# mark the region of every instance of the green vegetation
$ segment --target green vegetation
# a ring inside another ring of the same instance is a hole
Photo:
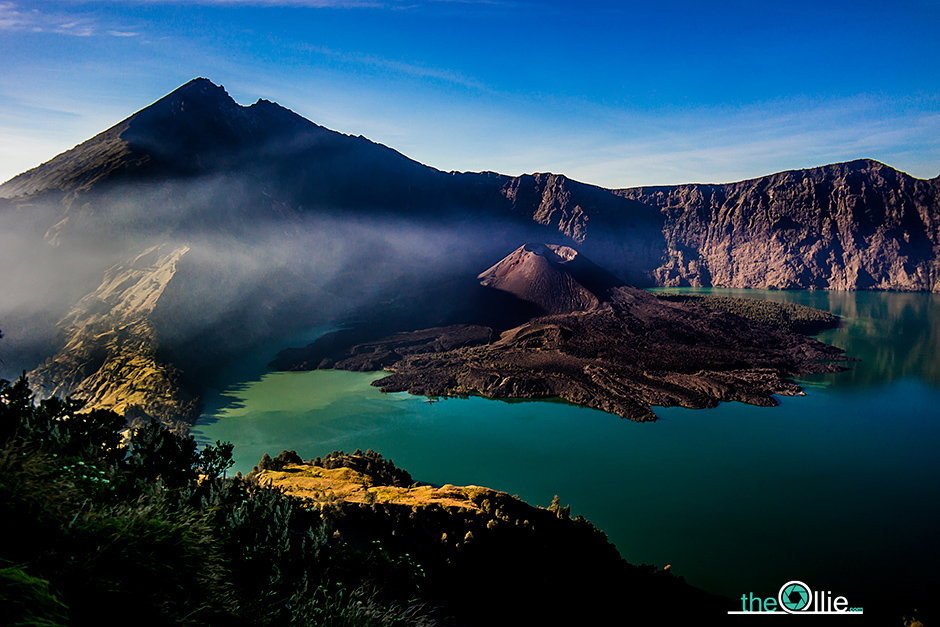
[[[124,419],[108,411],[79,412],[80,403],[55,398],[35,403],[24,377],[14,383],[0,382],[0,623],[31,625],[143,623],[150,624],[333,624],[380,625],[419,624],[429,618],[423,605],[414,603],[411,595],[420,589],[421,572],[379,546],[352,546],[334,538],[335,522],[328,512],[307,508],[298,500],[239,478],[223,477],[231,462],[231,445],[219,443],[199,450],[192,436],[179,434],[156,422],[142,423],[123,438]]]
[[[225,477],[231,462],[232,445],[218,442],[200,449],[192,436],[156,422],[127,423],[110,411],[82,412],[79,402],[53,398],[36,402],[24,377],[14,383],[0,380],[0,625],[114,624],[247,625],[411,625],[574,624],[626,608],[639,619],[659,616],[669,606],[671,616],[717,608],[716,601],[660,568],[628,565],[600,531],[556,501],[547,509],[533,507],[509,495],[482,488],[434,488],[414,484],[409,474],[374,452],[336,453],[305,463],[328,473],[351,472],[368,480],[371,497],[359,500],[297,498],[255,479],[268,473],[289,474],[300,459],[293,451],[266,458],[250,476]],[[397,503],[378,493],[382,490],[451,492],[461,502]]]
[[[711,309],[727,312],[741,317],[799,333],[811,335],[838,326],[839,318],[831,313],[818,309],[798,304],[777,302],[758,298],[743,298],[713,295],[683,294],[661,292],[656,294],[660,299],[675,302],[685,302],[698,303]]]

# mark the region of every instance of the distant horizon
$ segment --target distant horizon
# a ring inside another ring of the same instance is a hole
[[[364,136],[443,171],[554,172],[607,188],[744,181],[773,173],[869,158],[924,180],[940,175],[940,77],[933,66],[940,55],[940,4],[932,0],[908,0],[888,6],[869,0],[837,0],[821,6],[805,0],[774,7],[734,0],[717,9],[686,0],[665,0],[653,6],[589,0],[576,6],[554,0],[375,0],[368,3],[349,0],[51,0],[41,3],[0,0],[0,52],[6,61],[0,81],[0,180],[5,181],[81,143],[197,75],[225,85],[239,103],[267,98],[337,132]]]

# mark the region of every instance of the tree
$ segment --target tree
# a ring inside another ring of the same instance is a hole
[[[112,462],[121,459],[124,454],[121,431],[125,428],[125,419],[112,411],[104,410],[81,411],[85,403],[68,397],[64,399],[55,397],[43,400],[37,405],[24,374],[13,384],[0,379],[0,442],[21,441],[63,456],[74,457],[83,457]]]
[[[0,441],[6,442],[24,433],[28,426],[33,409],[33,395],[29,388],[25,375],[12,384],[6,380],[0,379]]]
[[[229,442],[222,442],[217,440],[215,445],[206,445],[199,454],[199,465],[203,473],[211,477],[226,477],[226,471],[234,465],[233,454],[234,445]]]
[[[137,481],[149,482],[160,479],[170,487],[182,486],[196,479],[201,460],[195,439],[189,435],[180,435],[172,432],[156,420],[150,420],[132,431],[127,457],[124,464]]]

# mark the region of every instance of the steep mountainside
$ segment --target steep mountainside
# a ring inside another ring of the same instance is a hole
[[[520,251],[519,272],[493,267],[488,281],[515,296],[518,276],[539,275],[551,299],[522,298],[551,314],[591,305],[604,297],[580,278],[568,285],[556,284],[564,247],[575,247],[630,284],[853,289],[940,290],[940,179],[918,180],[874,161],[859,161],[773,175],[741,183],[609,190],[546,173],[513,177],[492,173],[441,172],[365,138],[333,132],[265,99],[244,107],[207,79],[195,79],[97,136],[0,186],[0,233],[17,242],[18,282],[64,286],[38,307],[35,317],[12,295],[0,304],[0,322],[11,346],[32,327],[30,367],[40,346],[46,351],[54,332],[49,321],[61,318],[62,350],[37,372],[36,380],[63,393],[78,390],[125,408],[125,367],[92,376],[117,355],[139,350],[144,362],[160,355],[169,369],[179,368],[195,392],[194,373],[220,359],[219,344],[232,352],[277,335],[286,327],[345,321],[362,308],[393,308],[397,321],[459,303],[441,287],[468,277],[522,241],[554,241],[561,247],[546,254]],[[188,250],[171,278],[154,280],[160,306],[137,312],[129,325],[124,291],[107,288],[112,267],[129,268],[149,250]],[[95,308],[75,304],[76,297],[90,292]],[[451,324],[426,320],[425,326]]]
[[[156,247],[145,251],[126,266],[115,266],[109,269],[97,290],[81,299],[59,324],[65,336],[62,348],[29,374],[30,381],[43,396],[71,394],[86,401],[88,409],[111,409],[125,415],[149,415],[165,420],[194,418],[196,407],[195,399],[182,388],[178,370],[157,356],[158,342],[150,317],[168,284],[174,278],[179,261],[188,252],[187,248]]]
[[[47,239],[54,243],[92,233],[182,235],[212,227],[250,238],[249,226],[262,219],[285,223],[312,212],[412,220],[436,225],[485,225],[501,246],[521,238],[566,240],[632,283],[640,285],[712,285],[725,287],[940,290],[940,179],[918,180],[878,162],[865,160],[776,174],[739,183],[608,190],[549,173],[512,177],[491,173],[447,173],[422,165],[383,145],[323,128],[274,103],[263,100],[240,107],[223,88],[197,78],[105,132],[0,186],[0,196],[16,207],[51,201],[56,207],[47,220]]]
[[[422,165],[383,145],[323,128],[274,103],[261,100],[249,106],[239,106],[224,90],[205,79],[196,79],[97,136],[0,186],[0,196],[21,205],[44,201],[57,203],[46,238],[55,243],[93,229],[115,230],[109,223],[135,218],[128,226],[133,233],[184,234],[212,226],[238,232],[247,220],[286,220],[321,210],[333,216],[352,214],[439,223],[468,220],[489,222],[491,231],[504,221],[517,230],[528,225],[533,233],[560,232],[582,242],[589,234],[588,219],[600,225],[659,223],[658,213],[601,188],[575,182],[558,175],[529,175],[515,178],[493,173],[447,173]],[[152,210],[141,213],[133,209],[145,207]]]
[[[669,286],[684,285],[759,288],[795,288],[917,290],[940,291],[940,178],[919,180],[873,160],[860,160],[805,170],[785,172],[743,182],[720,185],[687,185],[619,190],[617,194],[660,209],[664,214],[665,262],[652,270],[655,284]]]

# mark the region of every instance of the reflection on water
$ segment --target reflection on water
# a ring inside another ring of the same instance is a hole
[[[906,378],[918,379],[936,385],[940,384],[940,294],[883,292],[811,291],[776,291],[709,288],[686,288],[655,291],[681,291],[685,293],[707,293],[755,298],[806,305],[829,311],[843,318],[840,327],[820,334],[818,339],[846,350],[848,355],[861,360],[861,364],[850,364],[851,372],[813,376],[808,380],[823,382],[838,388],[871,385]]]
[[[198,437],[233,441],[238,470],[248,471],[263,454],[292,448],[308,459],[336,449],[374,448],[427,482],[488,485],[545,506],[555,494],[605,531],[629,561],[668,564],[694,584],[735,597],[746,591],[773,593],[782,582],[797,579],[846,595],[867,608],[939,585],[940,542],[935,532],[940,524],[940,383],[938,379],[938,296],[921,294],[744,291],[740,294],[823,307],[844,317],[844,325],[820,336],[862,359],[848,372],[814,376],[804,397],[783,397],[778,408],[762,408],[729,402],[709,410],[659,408],[660,421],[641,425],[593,410],[549,402],[500,403],[477,398],[447,400],[432,404],[406,394],[383,394],[369,384],[377,374],[328,371],[273,373],[237,380],[209,405],[196,430]]]
[[[851,356],[861,359],[865,365],[840,376],[828,375],[825,380],[836,386],[868,385],[905,378],[916,378],[935,385],[940,384],[940,294],[861,292],[842,292],[818,293],[802,292],[784,295],[791,300],[828,310],[844,318],[841,327],[819,335],[821,340],[851,351]]]

